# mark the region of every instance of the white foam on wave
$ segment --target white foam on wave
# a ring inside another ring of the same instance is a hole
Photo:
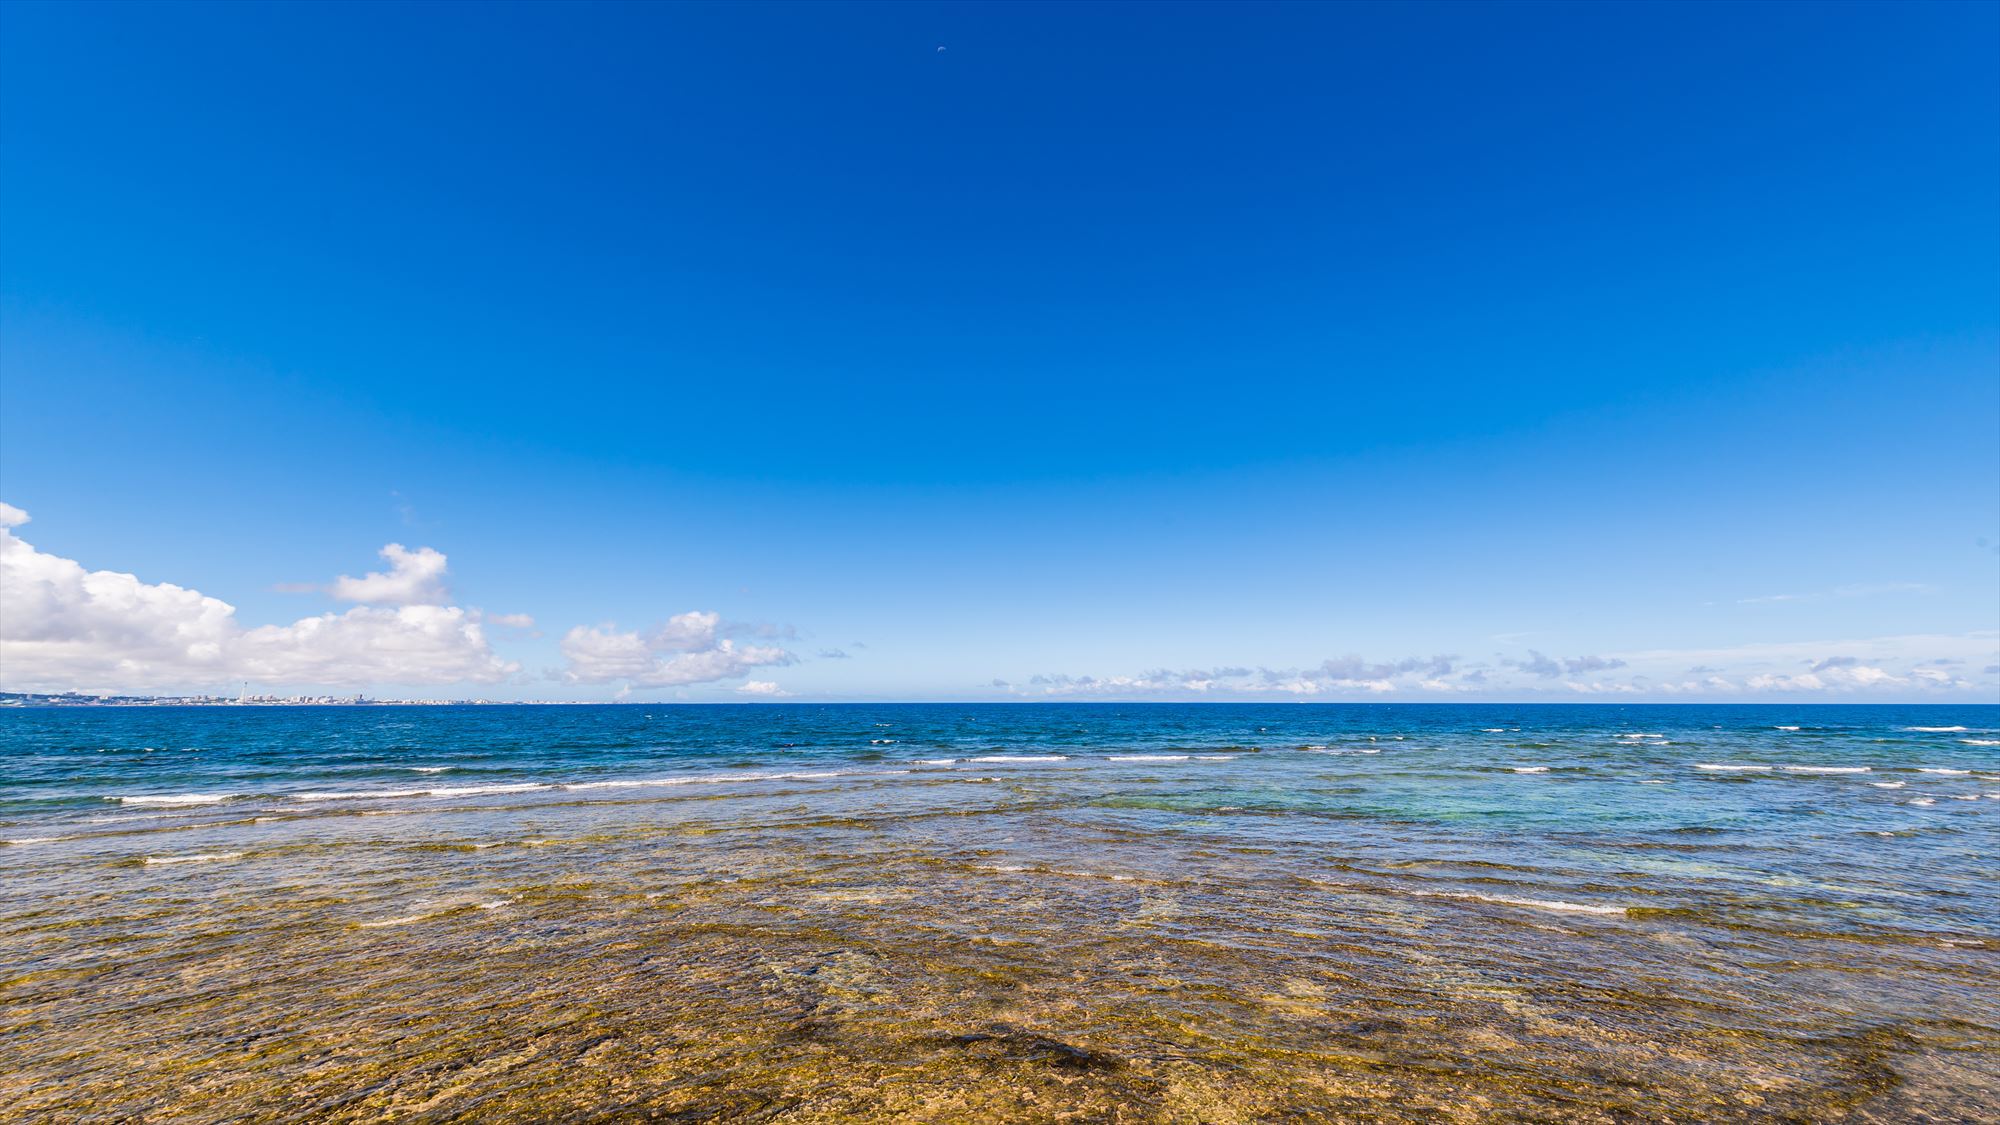
[[[1550,767],[1546,766],[1518,766],[1514,767],[1510,767],[1511,772],[1518,774],[1536,774],[1549,772]]]
[[[444,788],[429,790],[432,797],[456,797],[531,791],[549,788],[545,783],[514,783],[493,785]]]
[[[1952,799],[1964,801],[1977,801],[1980,797],[1975,794],[1971,795],[1953,795]]]
[[[1209,754],[1205,755],[1196,755],[1196,760],[1209,761],[1231,761],[1236,759],[1237,755],[1221,754]]]
[[[346,791],[312,791],[289,794],[291,799],[300,801],[313,802],[336,800],[387,799],[428,796],[431,791],[427,789],[404,789],[398,790]]]
[[[1976,739],[1969,738],[1958,740],[1964,744],[1978,746],[2000,746],[2000,739]]]
[[[1903,729],[1911,732],[1934,733],[1956,733],[1968,731],[1967,727],[1959,725],[1951,726],[1914,726]]]
[[[1805,774],[1855,774],[1872,772],[1872,767],[1862,766],[1809,766],[1787,765],[1780,768],[1786,772]]]
[[[1769,772],[1774,768],[1768,765],[1696,763],[1695,768],[1699,770],[1718,772]]]
[[[1648,785],[1662,785],[1667,783],[1664,780],[1658,779],[1647,779],[1639,782],[1639,784]]]
[[[1482,733],[1505,733],[1505,728],[1482,728]]]
[[[956,763],[959,760],[955,758],[938,758],[936,759],[922,759],[916,760],[917,764],[936,765],[948,765]]]
[[[1873,787],[1887,789],[1900,789],[1904,787],[1906,783],[1899,781],[1890,781],[1888,782],[1874,782],[1868,783]]]
[[[1961,776],[1970,774],[1970,769],[1962,769],[1931,767],[1919,767],[1918,772],[1933,774],[1955,776]]]
[[[1919,806],[1931,806],[1936,804],[1934,798],[1923,797],[1911,799],[1908,804]]]
[[[1574,903],[1565,901],[1488,895],[1468,892],[1414,891],[1419,896],[1459,899],[1564,912],[1609,916],[1627,914],[1628,907]]]
[[[1784,731],[1799,731],[1802,727],[1795,725],[1781,725],[1774,727],[1774,729]]]
[[[1190,760],[1191,755],[1183,754],[1176,755],[1170,754],[1127,754],[1125,755],[1106,755],[1107,760],[1118,761],[1143,762],[1174,762]]]
[[[41,836],[37,837],[28,837],[5,839],[0,839],[0,844],[9,845],[28,845],[62,841],[70,838],[65,836]]]
[[[229,852],[225,853],[207,853],[178,856],[145,856],[142,862],[147,865],[226,861],[241,858],[244,853],[238,852]]]
[[[406,767],[409,771],[427,774],[446,772],[455,768],[450,766],[415,766],[413,767]]]
[[[1069,760],[1066,755],[987,755],[970,758],[966,760],[977,762],[1017,762],[1024,763],[1057,762]]]
[[[1633,733],[1622,733],[1616,736],[1620,739],[1628,741],[1637,741],[1651,739],[1664,739],[1665,736],[1654,733],[1635,732]]]
[[[545,783],[519,783],[435,788],[388,790],[327,791],[312,791],[289,794],[292,800],[311,802],[335,800],[361,800],[423,798],[449,798],[544,790],[553,787]]]
[[[717,784],[785,780],[812,780],[847,776],[843,771],[810,771],[764,774],[706,775],[635,779],[622,779],[592,782],[567,783],[557,787],[566,791],[581,791],[680,786],[694,784]]]
[[[105,798],[122,804],[178,807],[220,803],[231,799],[238,795],[230,793],[185,793],[181,794],[120,796]]]

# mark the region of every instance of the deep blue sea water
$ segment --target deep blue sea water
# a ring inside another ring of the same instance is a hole
[[[1122,1061],[1098,1074],[1106,1104],[1168,1105],[1174,1081],[1277,1114],[1404,1083],[1410,1114],[1478,1096],[1518,1114],[1563,1117],[1574,1087],[1615,1075],[1595,1113],[1642,1087],[1689,1119],[1889,1106],[1887,1120],[1942,1106],[1962,1120],[1994,1093],[2000,909],[2000,706],[923,705],[40,708],[0,711],[0,955],[23,1032],[71,1048],[30,1063],[49,1113],[88,1107],[223,1120],[229,1101],[194,1097],[186,1073],[228,1072],[249,1083],[349,1082],[437,1097],[432,1080],[323,1069],[310,1050],[259,1063],[220,1047],[174,1065],[106,1047],[141,1024],[167,1040],[196,1027],[291,1026],[365,1038],[391,997],[432,1012],[440,1029],[408,1040],[402,1061],[540,1033],[490,1015],[527,980],[542,982],[549,1015],[583,979],[618,983],[626,1036],[686,1043],[696,1025],[761,1043],[762,1083],[848,1099],[874,1096],[791,1054],[796,1020],[840,1028],[838,1072],[963,1084],[966,1044],[1083,1040]],[[1479,1061],[1503,1040],[1544,1050],[1527,1086]],[[814,991],[810,1019],[741,1006],[804,982]],[[450,989],[400,976],[412,961],[455,965]],[[720,965],[757,965],[749,977],[672,994]],[[108,1103],[73,1101],[91,1074],[124,1092]],[[1324,1047],[1346,1028],[1381,1024],[1365,1046]],[[1084,999],[1049,980],[1095,981]],[[691,1094],[667,1081],[654,1108]],[[1012,1073],[992,1096],[1040,1081]]]

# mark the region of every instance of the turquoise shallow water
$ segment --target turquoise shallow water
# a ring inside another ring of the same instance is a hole
[[[1134,1119],[1613,1117],[1663,1106],[1664,1120],[1788,1114],[1982,1120],[1994,1096],[2000,855],[2000,707],[807,705],[723,707],[235,708],[25,709],[0,712],[0,944],[9,1049],[6,1116],[147,1115],[197,1120],[241,1117],[244,1098],[276,1098],[270,1116],[664,1115],[924,1118],[1119,1113]]]

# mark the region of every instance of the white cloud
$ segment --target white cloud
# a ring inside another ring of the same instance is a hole
[[[1645,690],[1630,682],[1606,681],[1592,681],[1588,682],[1566,681],[1564,686],[1571,691],[1584,694],[1637,694]]]
[[[741,694],[752,695],[766,697],[786,697],[792,694],[783,690],[776,682],[752,680],[740,686],[735,690]]]
[[[1625,664],[1624,660],[1594,655],[1587,655],[1571,658],[1551,658],[1534,649],[1529,649],[1527,659],[1510,660],[1502,662],[1542,678],[1549,679],[1623,668]]]
[[[388,572],[371,572],[359,579],[344,575],[338,577],[327,590],[335,599],[376,605],[442,605],[450,599],[443,582],[447,569],[447,557],[428,546],[412,551],[397,543],[390,543],[381,549],[379,555],[391,564]]]
[[[562,639],[559,646],[568,664],[561,677],[572,682],[593,683],[624,682],[634,686],[659,687],[711,682],[739,677],[759,667],[792,665],[795,655],[776,645],[738,645],[733,639],[719,636],[721,617],[712,611],[679,614],[648,634],[620,631],[613,626],[574,627]]]
[[[652,649],[690,652],[706,650],[716,645],[720,616],[716,612],[695,612],[678,614],[659,627],[647,642]]]
[[[1314,669],[1273,670],[1268,668],[1226,667],[1181,670],[1159,669],[1132,676],[1123,675],[1102,677],[1048,674],[1031,677],[1025,687],[1011,689],[1015,695],[1050,697],[1108,697],[1237,695],[1360,696],[1389,694],[1410,686],[1409,677],[1417,676],[1435,684],[1436,676],[1451,671],[1453,657],[1412,659],[1390,663],[1368,663],[1352,656],[1325,661]]]
[[[1677,695],[1724,695],[1748,693],[1815,695],[1853,695],[1862,697],[1920,699],[1948,692],[1994,696],[1996,686],[1989,673],[1982,682],[1946,671],[1942,667],[1979,666],[2000,652],[2000,636],[1988,631],[1959,634],[1920,634],[1831,641],[1759,643],[1722,648],[1638,651],[1622,654],[1634,669],[1647,671],[1664,681],[1656,690]],[[1706,675],[1698,680],[1681,680],[1681,672],[1691,667]]]
[[[1745,682],[1746,687],[1755,691],[1788,692],[1823,692],[1909,685],[1912,679],[1894,675],[1879,667],[1851,664],[1825,666],[1823,662],[1816,670],[1794,675],[1760,674],[1749,677]],[[1953,681],[1947,676],[1942,682],[1947,685]]]
[[[1954,692],[1992,698],[2000,692],[1992,659],[2000,654],[2000,637],[1991,632],[1880,637],[1863,640],[1751,644],[1723,648],[1635,651],[1553,658],[1538,651],[1461,669],[1449,655],[1374,663],[1349,655],[1303,669],[1228,667],[1107,676],[1037,675],[1024,684],[1004,680],[994,683],[1015,696],[1057,698],[1254,698],[1278,695],[1330,700],[1386,696],[1417,698],[1455,692],[1494,698],[1561,698],[1578,694],[1654,698],[1726,698],[1754,694],[1843,695],[1876,699],[1926,699]],[[1603,678],[1594,674],[1616,671],[1620,678]]]
[[[445,606],[357,607],[344,613],[305,618],[288,625],[244,628],[229,603],[171,583],[146,583],[130,573],[87,570],[75,561],[39,551],[10,530],[29,521],[25,511],[0,504],[0,684],[11,690],[158,691],[219,689],[237,681],[320,686],[494,682],[519,669],[492,652],[478,623],[463,609]]]
[[[305,618],[286,626],[266,625],[244,633],[236,647],[240,678],[265,682],[355,686],[378,682],[421,683],[492,682],[518,671],[518,664],[500,659],[492,652],[480,626],[461,607],[414,605],[397,607],[357,607],[344,613]]]
[[[1743,691],[1743,686],[1720,676],[1710,675],[1703,679],[1660,683],[1656,690],[1669,695],[1732,695]]]

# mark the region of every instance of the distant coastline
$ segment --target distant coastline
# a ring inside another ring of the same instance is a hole
[[[199,706],[239,707],[244,706],[420,706],[531,705],[542,701],[471,699],[377,699],[358,694],[351,696],[312,695],[306,696],[242,695],[235,697],[210,695],[160,696],[128,695],[94,695],[80,692],[48,693],[0,692],[0,707],[94,707]]]

